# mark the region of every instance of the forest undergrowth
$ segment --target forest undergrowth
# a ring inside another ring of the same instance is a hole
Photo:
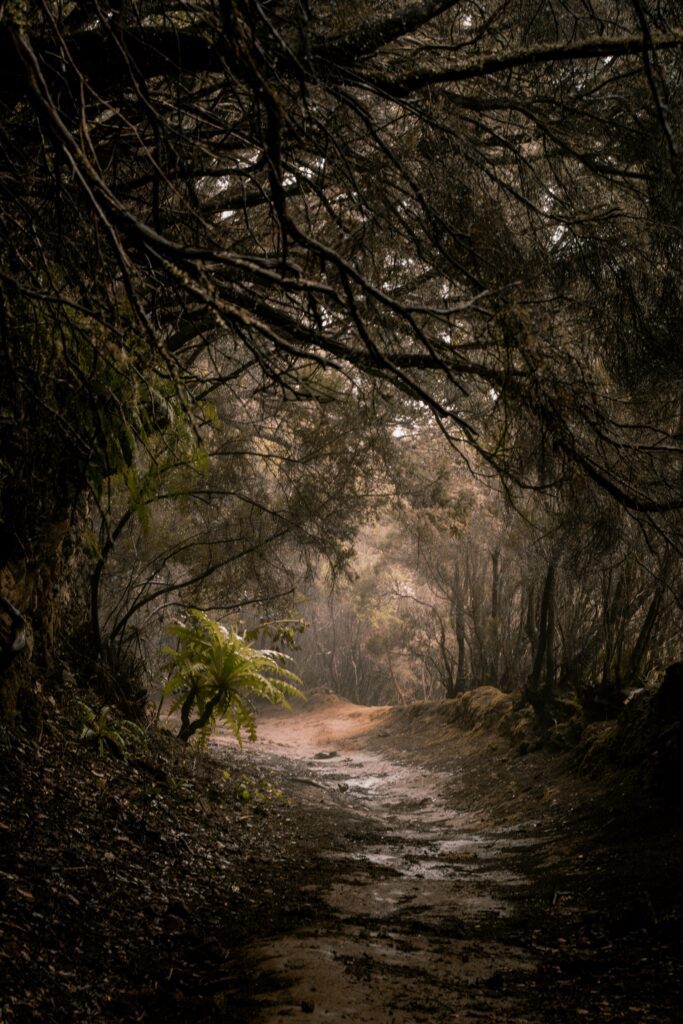
[[[0,1021],[194,1020],[232,1019],[221,994],[234,988],[232,952],[244,938],[306,911],[295,899],[296,881],[306,872],[306,813],[281,792],[277,779],[239,764],[217,763],[205,755],[188,749],[165,730],[150,729],[144,744],[122,756],[83,742],[76,703],[46,711],[39,739],[19,731],[2,752],[0,778]]]

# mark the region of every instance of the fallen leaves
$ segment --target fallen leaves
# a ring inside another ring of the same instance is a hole
[[[44,729],[41,746],[20,734],[0,761],[0,1020],[9,1024],[36,1019],[47,1024],[90,1024],[97,1021],[210,1021],[218,1015],[216,992],[230,979],[217,983],[217,969],[244,931],[262,928],[283,904],[301,852],[294,850],[285,804],[274,799],[263,816],[265,794],[278,792],[265,777],[252,787],[260,799],[241,803],[232,782],[221,778],[225,766],[195,756],[162,734],[153,739],[146,764],[139,757],[133,765],[106,756],[98,757],[67,729]],[[263,858],[273,848],[266,893],[260,893]]]

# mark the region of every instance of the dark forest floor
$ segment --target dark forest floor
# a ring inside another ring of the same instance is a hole
[[[261,742],[241,753],[233,744],[216,743],[209,756],[193,754],[167,735],[156,734],[126,762],[80,743],[74,713],[51,706],[39,738],[7,737],[0,767],[0,1021],[266,1021],[306,1019],[365,1021],[594,1021],[630,1024],[679,1024],[683,1014],[683,830],[669,807],[610,774],[592,778],[569,771],[567,759],[540,750],[520,757],[502,736],[480,729],[464,732],[435,706],[412,709],[360,709],[323,694],[289,718],[274,716],[264,720]],[[315,747],[332,750],[336,758],[315,759]]]

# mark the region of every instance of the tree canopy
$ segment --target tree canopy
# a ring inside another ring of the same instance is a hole
[[[340,398],[393,403],[407,421],[429,411],[462,459],[497,472],[512,495],[520,487],[551,495],[568,490],[580,506],[611,497],[654,533],[680,544],[681,472],[681,92],[683,25],[677,3],[553,0],[547,3],[455,0],[329,4],[308,0],[223,0],[11,3],[0,7],[2,142],[0,161],[0,286],[3,371],[0,381],[0,526],[3,567],[51,563],[86,493],[111,531],[111,480],[116,473],[149,468],[206,436],[214,396],[246,389],[254,398],[329,406]]]
[[[115,378],[147,377],[150,364],[178,394],[193,376],[224,378],[254,360],[264,374],[295,395],[309,391],[301,367],[315,365],[368,372],[399,387],[437,413],[458,444],[471,446],[514,477],[544,486],[574,465],[634,510],[654,512],[681,505],[678,469],[667,441],[677,427],[680,309],[674,283],[680,271],[678,148],[682,30],[674,5],[630,3],[375,3],[369,12],[356,4],[240,3],[41,4],[29,13],[19,4],[5,4],[2,32],[5,134],[3,177],[6,304],[26,321],[18,295],[31,309],[44,351],[51,321],[59,320],[60,343],[83,392],[95,376],[112,402],[123,400]],[[78,366],[96,356],[108,370]]]

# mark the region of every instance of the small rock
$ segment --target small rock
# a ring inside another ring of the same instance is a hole
[[[339,752],[335,751],[320,751],[314,755],[314,759],[319,760],[325,760],[337,757]]]

